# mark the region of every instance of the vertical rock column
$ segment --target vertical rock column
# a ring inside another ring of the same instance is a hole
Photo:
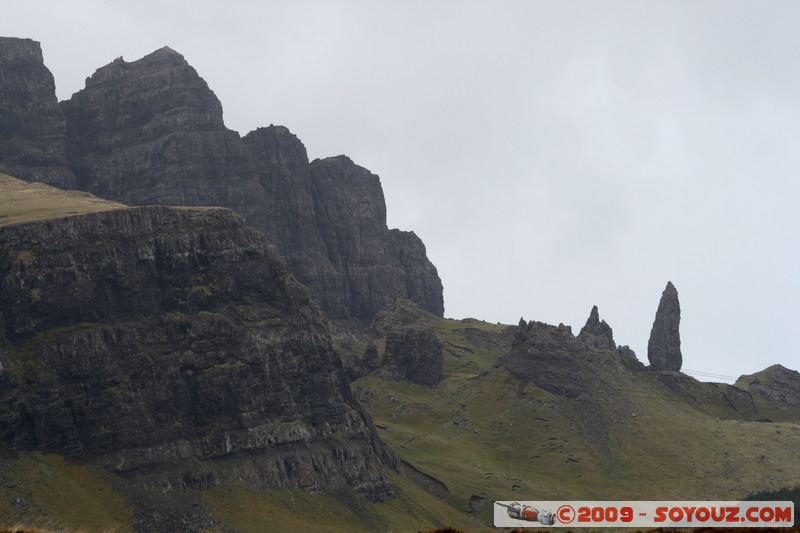
[[[648,359],[653,369],[679,371],[682,365],[682,356],[680,346],[679,326],[680,322],[680,307],[677,290],[672,283],[668,282],[660,301],[652,328],[648,346]]]

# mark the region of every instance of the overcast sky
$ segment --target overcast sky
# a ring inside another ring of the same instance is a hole
[[[616,343],[630,345],[645,364],[648,337],[662,290],[670,279],[680,292],[683,369],[728,376],[752,373],[775,363],[800,370],[800,213],[800,3],[793,1],[548,2],[526,1],[163,1],[79,0],[65,1],[3,2],[0,35],[32,38],[42,43],[45,62],[55,76],[59,100],[69,98],[95,70],[120,56],[131,62],[166,44],[184,55],[220,98],[227,126],[244,134],[258,126],[285,125],[303,141],[311,159],[343,154],[382,177],[390,226],[418,233],[445,284],[445,316],[514,324],[521,318],[569,324],[577,335],[594,304],[613,329]]]

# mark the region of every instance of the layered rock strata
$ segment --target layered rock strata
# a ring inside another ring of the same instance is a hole
[[[0,379],[0,443],[10,448],[34,449],[93,460],[126,477],[148,476],[163,488],[207,488],[219,482],[216,471],[224,471],[229,480],[274,489],[302,488],[311,492],[347,484],[375,501],[394,494],[384,468],[397,462],[380,441],[370,419],[352,397],[320,312],[311,302],[306,288],[296,282],[263,237],[228,209],[130,208],[0,228],[0,328],[2,345]],[[229,466],[222,470],[202,466],[207,459]]]
[[[440,341],[432,330],[424,328],[407,326],[388,332],[386,338],[386,348],[381,365],[380,374],[391,379],[404,379],[420,385],[432,387],[437,385],[443,377],[443,353]]]
[[[31,181],[38,181],[65,188],[74,188],[75,177],[69,167],[67,160],[66,122],[55,93],[55,84],[52,74],[44,65],[40,43],[29,39],[0,38],[0,171]]]

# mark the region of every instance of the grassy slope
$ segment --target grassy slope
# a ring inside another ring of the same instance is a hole
[[[101,199],[84,192],[74,191],[64,191],[41,183],[29,183],[0,173],[0,226],[32,221],[122,208],[127,207],[122,204]]]
[[[56,455],[43,455],[37,452],[4,452],[0,458],[0,524],[8,526],[18,523],[61,530],[126,531],[132,528],[133,516],[130,508],[126,506],[126,497],[119,491],[119,481],[102,469],[90,466],[73,464]]]
[[[347,488],[329,493],[311,495],[299,490],[279,491],[249,489],[239,486],[219,486],[207,492],[204,497],[227,526],[241,532],[286,531],[310,531],[330,533],[369,533],[381,531],[404,532],[415,532],[421,529],[428,530],[450,525],[469,531],[482,532],[491,530],[431,496],[409,480],[393,473],[391,477],[399,492],[399,498],[380,503],[372,503]]]
[[[58,189],[42,183],[30,183],[7,175],[0,172],[0,227],[20,223],[120,209],[130,207],[123,204],[103,199],[81,191],[69,191]],[[177,206],[173,209],[204,211],[215,207],[195,206]]]
[[[312,495],[300,490],[280,491],[247,488],[236,484],[220,485],[210,490],[198,493],[214,512],[221,524],[215,531],[234,531],[259,533],[265,531],[312,531],[334,533],[368,533],[382,531],[405,532],[434,529],[448,525],[467,531],[482,532],[490,529],[432,496],[410,481],[395,473],[390,473],[400,497],[381,503],[372,503],[348,488]],[[0,463],[0,528],[18,524],[61,531],[131,531],[135,522],[133,510],[126,502],[124,482],[99,468],[74,464],[57,455],[43,455],[37,452],[22,452],[11,454],[6,452]]]
[[[800,479],[800,466],[795,457],[800,445],[800,428],[796,414],[793,422],[765,423],[716,418],[725,406],[703,397],[703,392],[716,386],[697,383],[696,399],[677,398],[653,373],[640,372],[635,375],[606,376],[608,391],[604,397],[579,400],[560,397],[510,375],[507,370],[492,366],[509,342],[501,326],[471,321],[454,321],[427,317],[423,319],[436,330],[446,350],[445,381],[433,390],[404,382],[384,381],[371,376],[355,382],[371,398],[369,408],[383,439],[393,446],[401,458],[448,486],[447,500],[457,509],[467,511],[471,501],[487,524],[492,520],[492,500],[609,499],[736,499],[754,491],[790,486]],[[581,421],[580,411],[607,415],[608,437],[599,442]],[[479,346],[474,343],[476,330],[487,332]],[[493,337],[496,349],[484,349]]]

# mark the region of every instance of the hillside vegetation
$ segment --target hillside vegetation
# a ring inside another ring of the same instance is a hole
[[[753,492],[792,486],[800,479],[800,464],[796,459],[800,443],[799,409],[770,408],[769,414],[782,422],[756,422],[760,415],[732,407],[728,385],[702,383],[679,373],[650,371],[641,366],[630,368],[613,361],[614,353],[588,352],[574,369],[566,357],[562,363],[565,374],[584,372],[581,394],[572,398],[546,391],[498,363],[511,348],[511,328],[472,320],[457,321],[438,318],[404,307],[385,319],[389,321],[423,323],[433,328],[445,348],[444,379],[436,389],[368,376],[355,381],[382,436],[405,462],[413,464],[431,492],[463,512],[471,512],[490,524],[494,500],[625,499],[645,500],[740,499]]]
[[[39,220],[124,208],[123,204],[102,199],[85,192],[75,191],[66,191],[38,183],[31,183],[0,173],[0,227],[7,225]]]
[[[435,389],[369,374],[353,382],[352,389],[367,405],[381,437],[392,446],[402,461],[400,471],[390,474],[399,497],[376,504],[348,489],[311,494],[301,491],[274,491],[224,483],[206,491],[187,490],[181,497],[214,516],[209,531],[265,531],[278,522],[285,531],[419,531],[451,526],[467,531],[490,531],[494,500],[623,499],[739,499],[753,493],[793,486],[800,475],[795,451],[800,448],[800,426],[796,412],[783,410],[784,422],[761,422],[737,419],[735,410],[715,398],[719,385],[641,370],[598,375],[606,392],[599,397],[565,398],[527,382],[497,363],[511,350],[513,327],[470,320],[442,319],[407,306],[401,306],[383,316],[375,329],[360,336],[340,335],[354,354],[363,348],[371,336],[382,350],[381,332],[406,323],[432,328],[445,348],[444,379]],[[77,465],[57,456],[28,452],[6,453],[1,460],[0,515],[6,523],[38,519],[40,523],[75,529],[125,531],[136,521],[129,506],[133,493],[124,481],[90,465]],[[593,425],[588,419],[608,418]]]

